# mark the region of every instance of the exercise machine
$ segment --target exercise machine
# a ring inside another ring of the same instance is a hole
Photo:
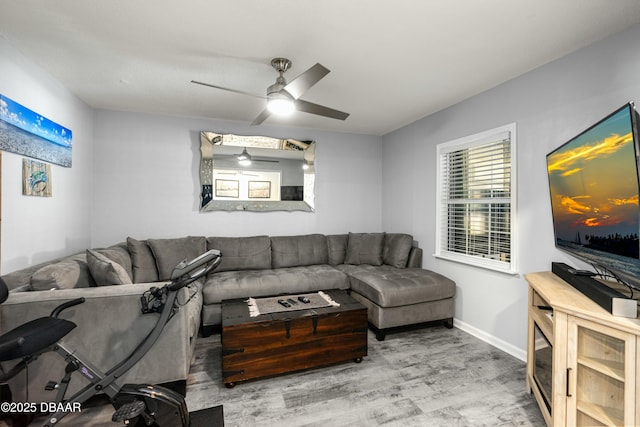
[[[83,303],[85,298],[71,300],[56,307],[49,316],[32,320],[0,336],[0,361],[20,360],[0,378],[0,383],[5,382],[23,370],[43,353],[55,352],[67,362],[63,377],[58,383],[50,382],[45,386],[50,390],[57,390],[56,399],[47,406],[50,410],[42,426],[54,427],[67,415],[77,409],[90,398],[100,393],[107,395],[115,409],[112,420],[130,426],[191,427],[190,415],[182,395],[165,387],[148,384],[129,384],[119,385],[116,381],[144,357],[161,335],[166,325],[180,308],[176,300],[178,291],[214,270],[221,263],[222,256],[219,250],[211,250],[189,261],[183,261],[174,268],[169,283],[159,287],[152,287],[141,296],[141,313],[158,313],[157,320],[150,332],[127,357],[106,372],[101,371],[60,341],[65,336],[77,326],[74,322],[59,318],[60,313],[69,308]],[[67,399],[65,395],[71,376],[77,373],[85,377],[90,383]],[[8,287],[0,277],[0,304],[8,298]],[[35,411],[42,408],[23,408],[18,409]]]

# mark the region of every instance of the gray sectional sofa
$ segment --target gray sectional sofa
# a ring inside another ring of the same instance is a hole
[[[109,368],[131,351],[152,326],[155,314],[140,314],[140,297],[143,292],[168,280],[175,265],[184,259],[190,259],[210,249],[219,249],[223,256],[220,266],[205,278],[182,290],[179,299],[181,307],[156,345],[121,381],[125,382],[174,383],[184,387],[198,330],[208,333],[221,325],[221,302],[226,299],[264,296],[344,288],[367,307],[370,325],[380,339],[384,339],[385,332],[395,327],[442,320],[451,328],[454,314],[455,283],[442,275],[421,268],[422,252],[410,235],[397,233],[350,233],[337,235],[314,234],[301,236],[195,237],[138,240],[130,237],[127,241],[104,249],[97,249],[34,266],[2,276],[11,290],[9,298],[0,307],[0,332],[5,332],[31,319],[49,314],[54,307],[64,301],[83,296],[87,302],[63,312],[63,316],[79,325],[63,340],[102,369]],[[51,380],[57,380],[65,365],[52,355],[44,355],[29,371],[29,399],[52,402],[55,392],[42,390],[42,385]],[[26,398],[15,391],[25,390],[25,378],[20,376],[11,384],[15,399]],[[81,388],[84,380],[78,376],[70,386],[70,391]]]

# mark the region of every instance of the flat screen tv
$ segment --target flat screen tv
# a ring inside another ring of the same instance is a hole
[[[592,265],[595,271],[602,275],[609,275],[636,289],[640,289],[640,277],[639,238],[640,228],[638,154],[638,128],[639,116],[632,101],[576,136],[547,155],[547,164],[556,247]]]

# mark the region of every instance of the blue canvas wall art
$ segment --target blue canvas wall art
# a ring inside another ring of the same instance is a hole
[[[72,131],[48,119],[12,100],[0,94],[0,150],[7,151],[67,167],[72,167]]]

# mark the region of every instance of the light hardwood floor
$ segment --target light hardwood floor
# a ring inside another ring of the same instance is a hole
[[[533,398],[525,388],[525,363],[458,329],[435,326],[427,328],[388,335],[384,342],[376,341],[373,333],[369,332],[368,356],[359,364],[350,362],[271,378],[241,383],[232,389],[224,388],[221,376],[221,347],[219,334],[197,340],[194,359],[188,381],[186,401],[190,411],[223,404],[225,427],[270,426],[284,427],[387,426],[544,426],[544,420]],[[114,410],[108,405],[102,408],[88,408],[80,414],[63,419],[60,425],[90,427],[116,426],[109,420]]]
[[[221,347],[219,334],[199,339],[187,389],[187,404],[191,411],[220,404],[224,406],[225,426],[376,426],[545,426],[544,420],[533,398],[525,388],[525,363],[460,330],[435,326],[419,330],[390,334],[384,342],[378,342],[370,331],[368,355],[361,364],[348,363],[239,384],[233,389],[224,388],[221,378]]]

